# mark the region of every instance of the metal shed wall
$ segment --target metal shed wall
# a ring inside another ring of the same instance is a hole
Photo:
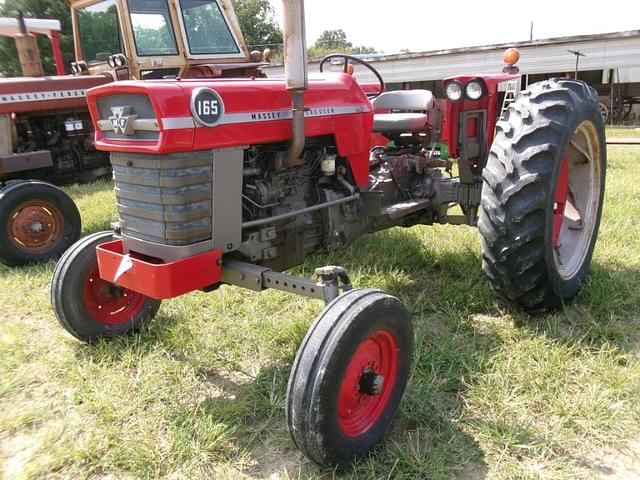
[[[558,38],[524,42],[428,52],[373,57],[368,59],[380,72],[387,83],[438,80],[460,74],[467,74],[499,72],[503,69],[502,56],[505,49],[512,46],[519,48],[521,53],[520,68],[522,74],[555,73],[573,72],[575,68],[575,57],[566,50],[578,50],[587,56],[580,58],[580,71],[610,69],[628,67],[640,67],[640,30],[605,34]],[[282,65],[272,65],[263,68],[269,77],[284,77],[284,69]],[[357,76],[362,81],[375,81],[374,76],[361,69],[357,69]],[[318,71],[318,62],[311,62],[308,67],[311,74]]]

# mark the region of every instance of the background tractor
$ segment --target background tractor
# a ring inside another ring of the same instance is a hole
[[[90,181],[110,173],[108,154],[94,150],[93,130],[86,104],[85,93],[87,89],[122,79],[148,79],[170,77],[197,78],[261,76],[257,68],[262,62],[261,52],[248,52],[230,0],[71,0],[71,6],[76,60],[71,65],[72,74],[66,76],[58,39],[60,24],[54,20],[22,19],[0,19],[0,34],[15,37],[23,73],[22,77],[0,79],[0,261],[8,265],[17,265],[55,258],[80,237],[80,214],[73,202],[64,192],[47,181],[57,184]],[[44,76],[35,38],[39,33],[50,37],[56,63],[57,76]],[[26,177],[38,180],[17,181]]]
[[[324,466],[347,464],[379,442],[393,419],[409,377],[413,343],[412,323],[401,301],[379,290],[354,288],[344,267],[330,266],[316,269],[317,281],[281,273],[315,252],[340,249],[361,235],[391,227],[441,223],[478,225],[482,240],[483,269],[495,292],[513,305],[533,311],[557,307],[577,295],[590,264],[602,210],[606,161],[604,129],[595,91],[581,81],[554,79],[537,83],[518,93],[517,52],[510,51],[504,73],[446,78],[444,116],[429,90],[385,91],[384,82],[371,64],[353,57],[345,58],[376,73],[380,85],[364,89],[349,73],[322,73],[309,80],[306,69],[303,1],[284,0],[286,79],[184,79],[120,82],[91,89],[87,96],[99,150],[111,153],[119,220],[115,230],[91,235],[72,246],[57,264],[52,281],[52,306],[63,328],[85,343],[137,330],[157,313],[162,300],[196,290],[212,291],[226,283],[257,291],[273,288],[326,301],[325,309],[309,329],[296,356],[288,384],[286,407],[287,422],[293,442],[311,459]],[[432,148],[446,128],[451,165]]]

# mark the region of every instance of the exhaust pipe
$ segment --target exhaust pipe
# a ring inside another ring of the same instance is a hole
[[[40,77],[44,76],[44,72],[38,49],[36,38],[28,32],[22,11],[18,11],[16,19],[18,24],[19,32],[14,38],[19,61],[21,66],[23,76],[28,77]]]
[[[287,168],[298,164],[305,144],[304,121],[304,92],[308,87],[306,38],[305,27],[304,0],[283,0],[284,36],[284,58],[286,85],[292,96],[292,110],[293,114],[292,121],[292,143],[286,155],[283,166]]]

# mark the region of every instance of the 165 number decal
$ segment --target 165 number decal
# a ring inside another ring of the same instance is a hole
[[[192,93],[191,104],[191,112],[196,122],[201,125],[210,127],[214,126],[219,122],[224,110],[224,106],[220,97],[215,91],[209,88],[198,88]]]

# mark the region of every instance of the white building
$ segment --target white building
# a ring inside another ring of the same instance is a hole
[[[574,75],[576,64],[576,55],[568,51],[580,51],[585,56],[580,56],[578,78],[585,80],[597,89],[603,103],[616,114],[616,121],[626,117],[627,121],[640,120],[640,30],[604,34],[554,38],[522,42],[414,53],[365,57],[382,75],[390,89],[413,88],[426,88],[432,90],[438,97],[442,97],[441,79],[456,75],[500,72],[503,68],[502,55],[508,47],[517,47],[521,54],[519,65],[525,83],[530,83],[554,76]],[[264,68],[265,73],[271,77],[284,76],[283,65],[271,65]],[[374,77],[364,69],[356,69],[356,76],[363,81],[375,81]],[[318,62],[309,62],[309,72],[318,71]]]

